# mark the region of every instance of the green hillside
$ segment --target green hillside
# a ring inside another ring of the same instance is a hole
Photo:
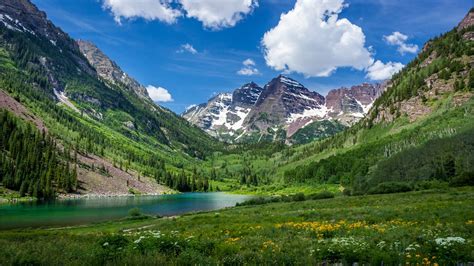
[[[96,155],[109,161],[115,166],[136,171],[135,176],[147,176],[178,189],[178,173],[190,175],[192,169],[215,150],[220,150],[224,147],[208,135],[169,110],[142,99],[125,88],[113,84],[109,84],[97,77],[92,67],[88,65],[73,40],[64,35],[60,42],[53,43],[44,37],[9,29],[1,25],[0,30],[0,89],[8,93],[18,105],[24,106],[39,119],[43,121],[49,134],[58,144],[59,148],[64,147],[69,151],[85,155]],[[64,92],[73,108],[69,108],[66,104],[58,104],[55,94],[55,90]],[[1,151],[5,156],[10,157],[7,151]],[[58,187],[57,181],[51,186]]]
[[[474,31],[472,26],[461,30],[455,29],[428,42],[419,55],[398,74],[393,77],[388,88],[375,103],[368,116],[357,124],[334,136],[326,139],[288,148],[283,147],[271,154],[246,152],[241,156],[217,157],[213,164],[219,173],[236,172],[234,180],[236,187],[240,190],[261,193],[285,193],[303,191],[310,193],[324,188],[336,191],[342,187],[346,189],[346,193],[379,193],[411,190],[434,185],[438,182],[445,182],[454,185],[463,185],[472,184],[473,174],[472,138],[474,134],[474,106],[473,91],[474,71],[471,67],[474,63],[474,42],[462,36],[468,36]],[[253,175],[262,182],[238,182]],[[293,137],[304,142],[304,132]]]

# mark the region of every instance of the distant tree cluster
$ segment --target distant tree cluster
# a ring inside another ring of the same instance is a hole
[[[214,190],[208,178],[200,173],[194,168],[191,174],[186,174],[183,168],[179,174],[175,174],[171,173],[165,169],[165,164],[163,163],[157,168],[154,176],[157,181],[158,182],[181,192],[208,192]]]

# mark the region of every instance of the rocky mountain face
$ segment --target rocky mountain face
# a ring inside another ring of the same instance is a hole
[[[457,30],[458,32],[473,26],[474,24],[474,9],[473,7],[459,24],[457,28]],[[465,38],[464,39],[473,41],[474,39],[474,35],[473,31],[466,31],[463,36]]]
[[[121,86],[136,93],[140,97],[144,99],[151,100],[148,95],[146,88],[134,79],[130,77],[113,61],[108,57],[94,44],[88,41],[78,40],[77,43],[82,54],[86,57],[88,61],[96,70],[98,75],[105,80],[113,84]]]
[[[243,124],[259,97],[263,90],[263,89],[253,82],[244,85],[236,90],[232,93],[221,93],[213,97],[206,103],[194,106],[188,109],[183,115],[184,118],[206,131],[213,136],[231,138],[239,131],[243,128]]]
[[[265,140],[269,141],[276,140],[291,140],[292,136],[301,129],[315,122],[328,121],[334,122],[331,127],[310,127],[316,129],[314,138],[309,137],[313,131],[305,129],[305,140],[311,140],[326,135],[323,128],[327,128],[333,134],[361,119],[369,110],[373,102],[383,91],[384,86],[380,84],[370,84],[366,83],[348,88],[342,88],[330,91],[326,97],[308,89],[300,83],[288,77],[281,75],[272,80],[262,88],[254,83],[246,84],[232,93],[222,93],[212,98],[206,103],[191,107],[182,116],[189,121],[212,135],[228,141],[252,142]]]
[[[47,19],[46,13],[37,9],[37,7],[28,0],[2,0],[0,3],[0,25],[2,24],[9,29],[17,32],[21,32],[46,39],[54,46],[58,48],[61,53],[67,53],[68,56],[72,56],[81,70],[89,74],[93,74],[94,70],[89,65],[85,59],[77,55],[79,48],[72,38],[71,38],[59,28],[55,26],[52,22]]]
[[[349,126],[356,122],[366,114],[370,109],[373,103],[382,93],[385,86],[384,84],[374,84],[364,83],[350,88],[341,87],[343,88],[331,90],[326,97],[326,106],[328,109],[328,116],[339,121],[343,124]]]

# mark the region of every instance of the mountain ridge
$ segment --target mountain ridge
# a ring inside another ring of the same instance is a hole
[[[315,122],[332,121],[347,127],[364,117],[377,97],[381,95],[387,83],[375,84],[364,83],[347,88],[343,87],[329,91],[326,97],[308,89],[297,81],[283,75],[279,75],[266,84],[263,88],[252,82],[245,84],[232,92],[219,94],[211,98],[208,102],[191,107],[181,115],[187,120],[214,136],[226,141],[237,142],[258,142],[264,139],[269,141],[284,140],[290,143],[293,135],[303,128]],[[252,90],[253,100],[240,104],[234,100],[236,93],[248,91]],[[307,139],[307,141],[318,139],[321,134],[317,133],[314,138]],[[232,110],[240,110],[240,113],[235,112],[228,114],[229,107]]]

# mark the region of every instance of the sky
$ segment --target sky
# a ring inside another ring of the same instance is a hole
[[[473,0],[235,0],[32,0],[40,9],[46,12],[50,20],[74,38],[92,41],[126,72],[148,88],[150,96],[158,103],[179,114],[191,105],[205,102],[216,93],[232,91],[246,83],[253,81],[262,86],[281,73],[297,80],[309,89],[324,95],[331,89],[359,84],[363,82],[377,82],[390,77],[413,59],[427,40],[450,30],[458,24],[473,5]]]

